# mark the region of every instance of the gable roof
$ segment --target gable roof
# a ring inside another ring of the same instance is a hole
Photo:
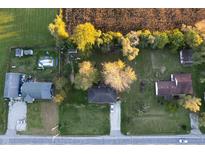
[[[24,96],[25,101],[31,102],[32,100],[37,99],[48,99],[48,100],[52,99],[52,93],[53,87],[51,82],[26,82],[22,85],[21,89],[22,95],[23,98]]]
[[[171,81],[158,81],[155,83],[156,91],[156,95],[161,96],[172,96],[182,94],[193,94],[192,80],[191,75],[192,74],[172,74],[171,77]]]
[[[20,83],[21,74],[19,73],[6,73],[5,79],[4,94],[4,98],[15,98],[19,97],[19,93]]]
[[[90,88],[88,91],[88,98],[89,102],[94,103],[103,104],[108,103],[112,103],[116,102],[117,98],[117,94],[115,90],[109,87],[105,86],[97,86]]]

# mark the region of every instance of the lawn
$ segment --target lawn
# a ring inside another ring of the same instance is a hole
[[[61,135],[105,135],[109,134],[109,126],[110,128],[109,121],[109,106],[107,105],[102,105],[88,104],[87,95],[87,93],[70,87],[70,88],[67,92],[67,97],[66,99],[60,107],[59,114],[59,122],[60,120],[59,128]]]
[[[54,18],[57,12],[57,9],[0,9],[0,46],[1,55],[0,56],[0,112],[0,134],[4,133],[6,129],[7,109],[7,105],[3,99],[3,95],[4,81],[5,72],[9,69],[9,58],[10,48],[17,46],[42,47],[42,46],[46,47],[55,45],[55,43],[48,31],[48,25]],[[27,120],[29,121],[39,117],[27,116],[31,118]],[[32,111],[32,106],[28,111],[28,115],[31,108]]]
[[[176,112],[172,112],[167,109],[167,101],[162,100],[158,99],[155,95],[155,89],[154,85],[155,81],[160,80],[170,80],[170,73],[188,72],[192,72],[191,68],[181,66],[179,62],[179,58],[177,54],[170,53],[170,51],[142,50],[138,56],[135,61],[129,63],[135,70],[139,79],[133,84],[129,90],[122,94],[122,132],[125,134],[132,135],[155,134],[181,134],[188,133],[190,129],[188,112],[179,106]],[[140,90],[140,83],[142,80],[145,85],[144,87],[144,91]],[[145,112],[139,112],[142,108]],[[187,128],[183,130],[183,124]]]

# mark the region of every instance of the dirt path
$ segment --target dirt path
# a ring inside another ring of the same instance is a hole
[[[57,129],[51,129],[54,128],[56,125],[57,127],[58,121],[58,106],[54,103],[42,103],[41,106],[41,111],[42,123],[44,128],[45,134],[48,134],[55,135],[59,132],[58,131]]]

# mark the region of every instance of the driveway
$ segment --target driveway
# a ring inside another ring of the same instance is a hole
[[[110,135],[113,136],[120,136],[121,134],[121,128],[120,130],[121,122],[121,102],[119,101],[113,104],[114,106],[113,112],[110,111]]]
[[[9,110],[8,117],[7,130],[6,135],[8,136],[12,136],[16,135],[16,131],[22,131],[26,129],[26,119],[27,107],[25,102],[18,100],[20,101],[13,101],[13,100],[9,102]]]
[[[202,134],[199,128],[198,114],[196,113],[190,113],[189,116],[190,116],[191,128],[191,134],[194,135],[201,135]]]

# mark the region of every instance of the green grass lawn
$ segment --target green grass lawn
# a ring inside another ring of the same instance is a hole
[[[109,134],[109,109],[108,105],[102,105],[88,104],[87,95],[87,93],[82,91],[71,88],[71,89],[68,90],[66,99],[60,107],[59,114],[60,127],[60,131],[61,135],[104,135]]]
[[[20,46],[30,46],[28,47],[35,46],[54,46],[55,44],[54,40],[49,33],[48,29],[48,25],[54,18],[57,12],[57,9],[0,9],[0,45],[0,53],[1,51],[0,58],[0,101],[0,133],[4,133],[6,129],[7,110],[7,106],[3,99],[4,77],[7,70],[9,66],[9,55],[11,47]],[[27,116],[32,118],[30,120],[36,118],[31,116]],[[31,109],[32,111],[32,106]],[[29,113],[29,108],[28,113]]]
[[[135,70],[137,74],[138,79],[132,86],[129,90],[122,94],[122,133],[131,135],[154,134],[176,134],[187,133],[190,129],[189,119],[187,111],[180,107],[178,109],[176,112],[172,112],[168,111],[166,106],[166,100],[162,105],[155,95],[155,81],[160,80],[170,80],[170,73],[191,72],[192,68],[186,68],[181,65],[180,66],[178,54],[173,54],[168,51],[157,51],[141,50],[139,55],[134,62],[128,62]],[[145,84],[144,91],[140,91],[140,83],[142,80]],[[182,129],[181,125],[186,125],[187,131]],[[142,107],[146,111],[142,113],[139,111]]]

